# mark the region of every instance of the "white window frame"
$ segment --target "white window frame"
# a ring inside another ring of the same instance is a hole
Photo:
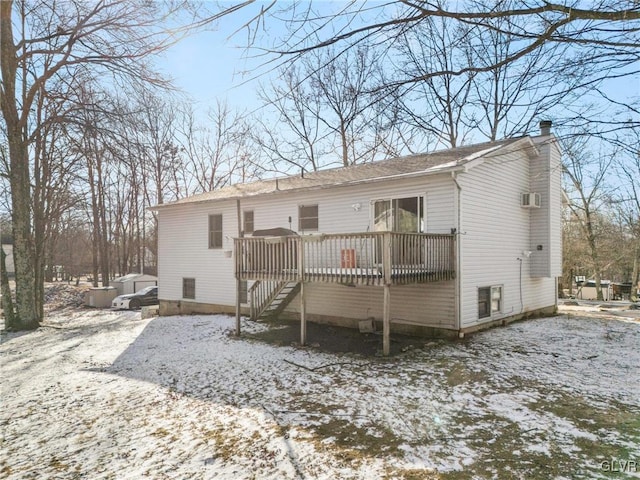
[[[222,249],[224,241],[224,219],[223,214],[209,214],[208,219],[208,249]],[[219,217],[220,225],[220,229],[218,230],[213,228],[214,217]]]
[[[255,215],[254,210],[246,210],[244,211],[243,212],[243,233],[246,234],[251,234],[254,232],[255,228]],[[248,214],[250,214],[251,220],[251,230],[247,229],[247,218]]]
[[[185,299],[191,300],[195,300],[196,296],[196,278],[194,277],[183,277],[182,280],[182,298]],[[187,296],[187,287],[186,282],[188,281],[193,283],[192,290],[193,288],[193,296]]]
[[[476,288],[477,290],[478,319],[491,319],[501,315],[504,308],[504,287],[501,283],[496,285],[489,285]],[[489,288],[489,314],[485,316],[480,316],[479,304],[480,298],[480,290],[484,290]],[[496,297],[496,293],[500,294]],[[497,301],[497,305],[493,303]]]
[[[309,231],[319,231],[319,204],[311,204],[309,205],[298,205],[298,231],[302,232]],[[316,216],[307,216],[305,217],[301,216],[303,208],[316,208]],[[316,227],[307,228],[303,228],[303,220],[306,221],[310,220],[315,218],[316,223]]]
[[[376,220],[375,205],[379,202],[391,202],[391,208],[393,208],[393,203],[402,200],[411,198],[420,199],[422,200],[417,200],[420,211],[419,213],[422,215],[422,223],[419,222],[418,231],[410,233],[425,233],[427,221],[426,216],[426,194],[424,193],[411,194],[413,195],[390,197],[373,199],[370,203],[370,229],[375,232]],[[378,230],[381,231],[396,231],[392,225],[391,230]]]

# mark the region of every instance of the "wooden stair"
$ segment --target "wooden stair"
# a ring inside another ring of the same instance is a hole
[[[251,314],[250,316],[252,320],[267,319],[277,317],[297,295],[300,290],[300,282],[279,282],[257,281],[252,287],[250,292],[251,296]]]

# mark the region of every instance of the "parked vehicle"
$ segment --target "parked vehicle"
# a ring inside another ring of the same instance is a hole
[[[158,286],[148,286],[133,294],[127,294],[116,297],[112,302],[112,308],[119,309],[126,309],[133,310],[141,308],[141,306],[156,305],[158,304]]]

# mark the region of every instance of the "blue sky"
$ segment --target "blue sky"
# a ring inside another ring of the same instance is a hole
[[[261,63],[259,59],[247,58],[246,43],[246,34],[238,30],[249,17],[250,10],[245,10],[245,14],[241,12],[224,17],[217,25],[215,31],[205,31],[194,34],[184,39],[169,49],[158,64],[165,74],[173,78],[176,85],[190,95],[198,107],[206,109],[206,105],[214,105],[217,100],[227,100],[230,106],[250,110],[257,107],[256,92],[258,85],[255,75]],[[261,81],[266,80],[266,76],[261,76]]]
[[[171,48],[158,63],[164,73],[174,78],[175,85],[190,95],[198,112],[204,112],[218,100],[226,100],[230,107],[250,111],[259,107],[256,92],[260,82],[267,82],[270,77],[269,68],[260,67],[265,59],[247,58],[248,54],[244,47],[247,42],[246,33],[239,29],[259,10],[251,6],[240,11],[222,18],[213,31],[203,31],[182,40]],[[606,94],[616,101],[626,103],[632,98],[640,98],[640,76],[609,80],[603,87]],[[271,36],[283,35],[283,25],[273,21],[267,23],[266,28]],[[321,6],[328,10],[340,3],[327,2]]]

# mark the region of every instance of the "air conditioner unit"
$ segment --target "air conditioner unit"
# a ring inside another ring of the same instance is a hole
[[[540,208],[541,204],[541,199],[539,193],[530,192],[521,194],[521,206],[524,208]]]

